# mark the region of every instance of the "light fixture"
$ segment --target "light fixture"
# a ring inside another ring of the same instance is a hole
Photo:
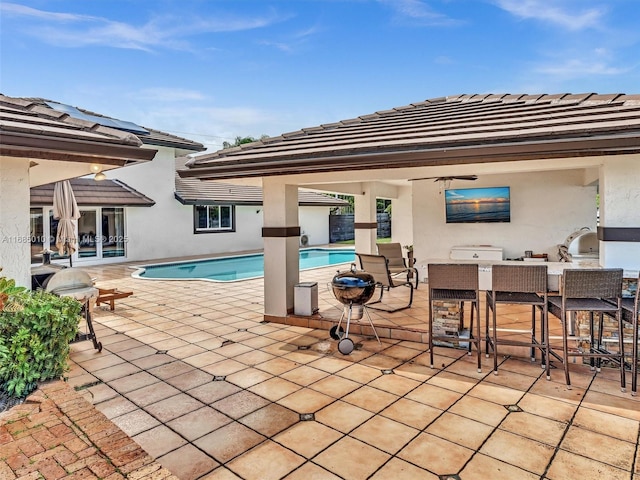
[[[98,173],[102,171],[102,166],[103,165],[91,163],[93,164],[90,164],[90,171],[93,173]]]
[[[106,179],[107,178],[105,174],[102,172],[97,172],[94,177],[94,180],[97,181],[102,181]]]

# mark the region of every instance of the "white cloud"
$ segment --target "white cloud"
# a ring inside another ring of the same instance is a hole
[[[425,26],[450,26],[459,24],[462,22],[435,11],[424,1],[420,0],[377,0],[380,2],[392,8],[396,14],[396,20],[407,21]]]
[[[4,16],[17,18],[24,23],[22,30],[50,44],[67,47],[75,47],[93,45],[102,45],[117,48],[151,51],[157,48],[166,48],[176,50],[186,50],[190,48],[187,38],[201,34],[240,31],[261,28],[283,20],[283,18],[272,12],[264,15],[244,15],[240,17],[219,15],[214,18],[182,18],[167,15],[150,19],[146,23],[139,25],[111,20],[107,18],[39,10],[14,3],[0,3],[0,11]]]
[[[603,8],[597,8],[581,9],[576,6],[572,6],[569,2],[551,2],[548,0],[495,0],[495,3],[501,8],[515,16],[525,19],[532,19],[556,24],[571,30],[581,30],[589,28],[598,27],[605,12]],[[573,2],[573,5],[580,5],[580,2]],[[564,3],[564,8],[557,5]]]
[[[570,59],[554,64],[541,65],[536,68],[536,72],[565,79],[570,78],[574,78],[592,75],[607,76],[616,75],[620,75],[630,71],[630,68],[622,68],[613,66],[601,61],[596,61],[592,58],[587,60],[579,59]]]

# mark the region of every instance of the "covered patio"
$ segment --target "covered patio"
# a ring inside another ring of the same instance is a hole
[[[633,277],[640,268],[640,136],[640,96],[621,94],[560,94],[546,95],[481,94],[437,98],[338,122],[304,129],[233,148],[194,157],[179,174],[184,177],[262,185],[264,194],[265,300],[264,319],[283,322],[293,310],[294,287],[299,281],[297,252],[300,234],[296,201],[298,188],[355,195],[355,246],[358,253],[376,253],[376,198],[392,199],[392,238],[404,245],[413,245],[415,258],[421,263],[449,258],[452,247],[477,244],[499,247],[503,260],[522,257],[527,250],[558,260],[558,245],[575,230],[585,227],[598,232],[599,246],[598,266],[624,268]],[[446,221],[443,190],[469,187],[509,187],[511,191],[510,222],[453,224]],[[473,183],[455,178],[472,175],[478,178]]]
[[[615,370],[605,369],[594,375],[587,366],[574,365],[574,390],[566,390],[561,369],[553,369],[551,381],[546,380],[540,365],[518,356],[501,357],[499,375],[493,375],[490,360],[483,357],[483,373],[476,373],[475,358],[458,349],[436,347],[437,369],[429,368],[425,344],[399,338],[383,338],[380,346],[372,336],[355,335],[357,350],[346,356],[339,353],[327,330],[263,322],[263,279],[226,283],[199,281],[151,281],[132,278],[130,264],[87,268],[100,287],[129,289],[135,294],[117,302],[114,312],[103,306],[94,310],[98,336],[105,348],[98,354],[89,342],[73,343],[68,383],[115,424],[115,430],[101,426],[96,438],[112,435],[114,440],[96,440],[109,453],[122,444],[117,432],[122,430],[178,479],[396,479],[481,478],[504,479],[630,479],[639,476],[638,437],[640,430],[640,404],[638,398],[620,392]],[[301,280],[320,283],[320,317],[334,317],[343,308],[324,287],[337,268],[326,268],[301,272]],[[418,288],[413,308],[390,315],[376,314],[376,323],[426,323],[427,288]],[[15,457],[0,460],[0,471],[24,475],[52,462],[62,465],[69,457],[57,446],[56,455],[34,454],[35,461],[19,464]],[[43,440],[42,434],[24,432],[1,448],[27,447],[23,437]],[[518,309],[502,310],[501,323],[512,323],[525,316]],[[82,469],[82,461],[65,464],[70,478]],[[146,471],[150,478],[162,478],[162,472],[150,464]]]

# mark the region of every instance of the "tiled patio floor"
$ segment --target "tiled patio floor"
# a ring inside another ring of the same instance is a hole
[[[604,369],[596,375],[580,365],[572,365],[573,390],[566,389],[561,369],[552,370],[552,381],[547,381],[539,364],[517,356],[502,359],[498,376],[491,374],[492,360],[484,357],[482,374],[476,371],[475,358],[458,349],[436,347],[436,368],[431,370],[424,343],[384,338],[380,346],[373,338],[351,335],[358,347],[350,356],[341,355],[325,330],[264,323],[262,279],[224,284],[199,281],[150,281],[132,279],[126,265],[87,268],[99,286],[133,290],[133,296],[117,301],[114,313],[100,307],[95,312],[95,325],[104,350],[98,354],[89,341],[74,344],[69,383],[179,479],[431,479],[639,479],[638,443],[640,428],[640,399],[619,391],[617,371]],[[427,288],[420,286],[412,308],[392,314],[373,313],[376,326],[402,325],[424,330],[426,322]],[[321,317],[338,318],[342,308],[326,287],[336,269],[330,268],[301,273],[301,281],[319,281]],[[501,309],[503,325],[527,317],[528,312]],[[509,351],[527,357],[526,349]]]

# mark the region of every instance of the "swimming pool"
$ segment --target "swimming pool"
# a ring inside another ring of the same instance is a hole
[[[173,280],[196,279],[225,282],[264,277],[264,254],[250,254],[215,258],[206,260],[161,264],[147,265],[139,269],[133,274],[135,278]],[[304,270],[346,263],[355,262],[355,253],[353,249],[334,249],[312,248],[300,250],[300,270]]]

